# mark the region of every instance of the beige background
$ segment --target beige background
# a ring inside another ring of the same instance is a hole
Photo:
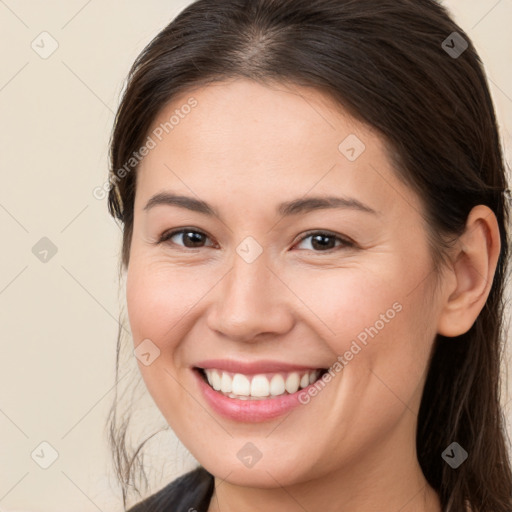
[[[0,371],[0,511],[64,511],[85,512],[122,510],[107,448],[104,424],[113,396],[115,342],[122,295],[116,281],[121,232],[107,213],[106,201],[93,198],[92,189],[105,182],[107,175],[107,146],[115,110],[128,68],[147,42],[190,1],[52,0],[41,2],[22,0],[0,0],[0,39],[2,50],[0,77],[1,156],[0,225],[3,251],[0,269],[0,313],[2,344]],[[511,161],[512,137],[512,72],[510,67],[512,42],[512,0],[454,0],[444,2],[475,44],[487,69],[507,157]],[[149,446],[157,455],[154,461],[153,491],[192,466],[194,460],[171,434],[159,434]],[[42,237],[50,238],[58,252],[44,264],[31,251]],[[52,450],[39,444],[46,440],[58,453],[58,459],[47,469],[42,469],[30,456],[48,461]],[[44,60],[31,46],[33,40],[39,53],[52,48],[50,36],[37,36],[46,30],[59,45],[56,51]],[[162,419],[150,404],[143,417],[162,425]],[[508,426],[512,424],[510,393],[506,391]],[[167,464],[161,474],[159,462]]]

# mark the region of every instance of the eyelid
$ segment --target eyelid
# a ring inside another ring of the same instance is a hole
[[[179,228],[172,230],[164,231],[158,238],[155,244],[159,244],[168,242],[170,238],[176,235],[189,232],[198,233],[206,237],[211,240],[212,238],[208,233],[202,230],[196,228],[190,227],[185,227],[183,228]],[[191,250],[192,248],[183,247],[179,246],[186,250]],[[200,247],[196,249],[201,249]]]
[[[336,247],[322,251],[311,251],[318,254],[325,253],[331,254],[331,252],[346,248],[356,248],[357,244],[353,240],[348,237],[340,235],[329,230],[319,228],[310,230],[302,234],[301,237],[292,245],[295,246],[311,236],[319,234],[334,238],[342,242],[342,244]],[[156,244],[164,243],[174,236],[182,233],[191,232],[198,233],[205,236],[211,240],[212,238],[209,234],[202,230],[191,227],[186,227],[180,228],[163,232],[159,237]],[[192,248],[183,247],[178,245],[178,247],[181,247],[185,250],[189,251],[192,249],[201,249],[204,247]]]
[[[312,236],[317,234],[326,235],[330,237],[341,241],[345,247],[355,247],[356,243],[348,237],[335,233],[329,230],[321,229],[314,229],[308,231],[301,235],[301,238],[296,242],[299,243]],[[337,249],[333,248],[325,251],[313,251],[316,252],[327,252],[332,251]]]

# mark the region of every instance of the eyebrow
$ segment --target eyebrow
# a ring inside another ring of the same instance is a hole
[[[279,204],[276,211],[280,215],[285,217],[318,210],[339,208],[344,209],[352,209],[376,215],[380,213],[354,198],[330,196],[319,196],[317,197],[301,198]],[[221,218],[217,210],[206,202],[192,197],[180,195],[169,192],[160,192],[151,197],[143,209],[147,211],[158,205],[176,206],[210,216],[215,216]]]

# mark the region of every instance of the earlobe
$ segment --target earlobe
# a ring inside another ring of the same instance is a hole
[[[451,280],[450,285],[446,287],[446,294],[438,322],[438,333],[448,337],[453,337],[463,334],[469,330],[483,308],[490,292],[498,260],[501,246],[498,223],[494,212],[488,207],[484,205],[478,205],[473,208],[468,216],[465,230],[457,242],[450,273]]]

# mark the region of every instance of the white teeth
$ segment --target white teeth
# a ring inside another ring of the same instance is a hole
[[[224,372],[222,372],[221,383],[221,391],[224,393],[228,393],[232,391],[232,380],[229,375],[228,375]]]
[[[251,385],[249,379],[244,375],[238,373],[234,375],[232,382],[232,393],[238,395],[245,396],[249,396],[250,394]]]
[[[219,390],[221,389],[221,379],[217,371],[215,369],[212,373],[211,377],[211,381],[210,383],[214,389],[218,391]]]
[[[212,388],[232,398],[239,398],[243,400],[250,399],[261,399],[295,393],[300,388],[304,388],[316,381],[320,374],[320,370],[270,374],[246,375],[238,373],[233,373],[215,369],[206,369],[205,372],[209,383]]]
[[[297,372],[293,372],[288,375],[288,376],[286,380],[285,387],[287,391],[291,394],[296,392],[299,388],[300,382],[299,376]]]
[[[270,394],[274,396],[284,394],[285,390],[285,384],[283,376],[279,374],[275,374],[272,378],[270,382]]]
[[[269,396],[270,389],[270,385],[268,379],[263,375],[257,375],[253,377],[251,382],[250,395],[254,397],[264,397]]]

